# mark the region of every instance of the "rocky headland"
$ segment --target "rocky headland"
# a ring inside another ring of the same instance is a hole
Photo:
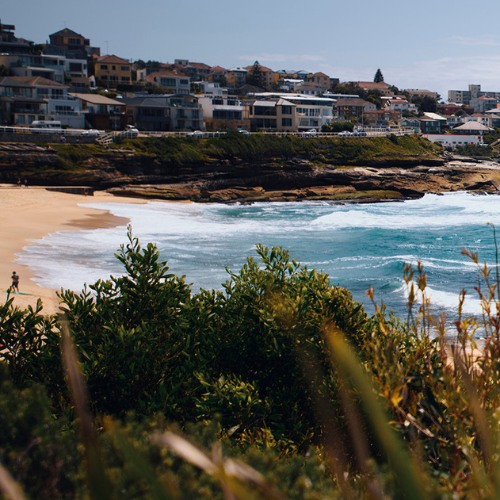
[[[27,179],[29,185],[56,186],[84,186],[97,190],[104,190],[117,195],[152,199],[189,200],[201,202],[244,202],[267,201],[328,200],[339,202],[365,202],[399,200],[422,197],[425,193],[439,193],[464,190],[485,193],[497,193],[500,188],[500,164],[491,158],[455,156],[417,137],[396,141],[369,139],[354,139],[326,141],[305,139],[300,143],[295,139],[288,144],[291,150],[266,146],[252,149],[244,149],[239,141],[239,149],[227,151],[215,148],[218,144],[187,142],[185,146],[175,142],[163,144],[160,150],[155,142],[148,146],[135,141],[107,149],[96,145],[56,145],[50,146],[21,143],[0,143],[0,183],[16,183],[18,179]]]

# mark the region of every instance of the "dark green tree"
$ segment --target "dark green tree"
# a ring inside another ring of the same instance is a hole
[[[416,104],[421,112],[437,112],[437,100],[429,96],[417,96],[412,99],[412,103]]]
[[[374,77],[374,82],[377,83],[384,82],[384,78],[382,73],[380,69],[377,69],[376,73]]]
[[[262,84],[263,77],[262,79],[262,71],[258,61],[255,61],[255,62],[247,78],[247,84],[255,86],[260,87],[264,86]]]

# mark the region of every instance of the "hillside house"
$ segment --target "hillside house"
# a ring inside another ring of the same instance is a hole
[[[108,55],[97,58],[95,62],[95,78],[103,82],[104,86],[115,88],[119,85],[130,85],[132,82],[132,64],[126,60],[113,55]]]
[[[145,77],[145,82],[153,83],[162,87],[166,90],[167,93],[172,94],[188,95],[191,89],[190,80],[188,76],[182,73],[175,71],[170,71],[162,70],[152,73]]]

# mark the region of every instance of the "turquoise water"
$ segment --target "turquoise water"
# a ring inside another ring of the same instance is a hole
[[[193,288],[219,288],[228,277],[224,266],[238,272],[247,256],[256,256],[255,243],[267,246],[279,245],[289,250],[292,258],[329,274],[332,283],[346,287],[372,312],[365,293],[370,286],[374,287],[376,300],[382,301],[402,317],[406,312],[406,296],[403,275],[403,264],[422,262],[428,275],[428,282],[433,304],[452,317],[458,303],[458,294],[463,287],[470,291],[466,309],[473,314],[479,312],[479,303],[473,291],[477,281],[476,265],[460,253],[464,247],[479,254],[480,261],[494,264],[495,254],[492,229],[487,223],[500,224],[500,197],[455,193],[441,196],[428,195],[418,200],[372,204],[336,205],[326,202],[279,203],[259,203],[251,205],[196,204],[152,202],[144,205],[111,204],[87,206],[109,210],[115,215],[130,218],[134,233],[142,243],[155,242],[174,273],[184,275]],[[49,235],[26,248],[18,261],[33,268],[40,284],[50,287],[80,290],[84,284],[121,273],[121,266],[114,256],[119,245],[126,242],[126,226],[115,228],[86,231],[67,231]]]

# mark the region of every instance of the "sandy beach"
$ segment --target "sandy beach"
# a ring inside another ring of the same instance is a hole
[[[24,248],[29,245],[31,240],[39,239],[50,233],[85,228],[100,228],[127,224],[128,220],[121,217],[116,217],[106,211],[79,206],[79,204],[92,203],[120,202],[127,203],[146,203],[142,200],[123,197],[117,197],[105,192],[98,192],[88,197],[80,195],[49,191],[42,187],[20,187],[8,184],[0,184],[0,224],[2,236],[0,242],[0,298],[5,303],[7,291],[11,284],[11,275],[14,270],[20,277],[19,289],[21,294],[13,294],[14,304],[24,309],[29,305],[35,307],[38,297],[43,301],[43,314],[56,314],[59,310],[59,302],[55,290],[39,286],[33,279],[35,275],[30,268],[14,263]]]

